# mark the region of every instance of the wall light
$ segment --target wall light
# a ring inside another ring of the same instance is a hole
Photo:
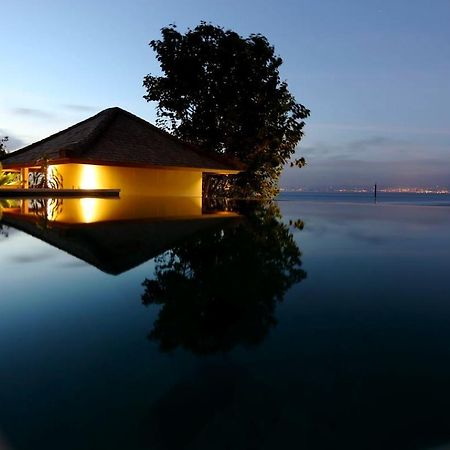
[[[83,165],[81,174],[80,183],[80,188],[85,189],[94,189],[98,188],[98,170],[95,166],[91,165]]]

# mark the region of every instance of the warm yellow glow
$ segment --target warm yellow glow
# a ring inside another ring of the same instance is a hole
[[[82,198],[84,199],[80,199],[82,221],[85,223],[91,223],[96,221],[96,214],[98,211],[97,202],[98,204],[98,199],[92,198]]]
[[[82,168],[80,183],[80,189],[96,189],[99,187],[97,169],[94,165],[83,165]]]
[[[235,216],[235,213],[218,211],[204,214],[202,208],[202,199],[197,197],[192,198],[184,197],[160,197],[125,196],[119,199],[99,198],[82,198],[46,199],[45,204],[41,204],[36,208],[31,206],[28,200],[21,200],[16,203],[9,201],[7,205],[3,203],[0,208],[0,214],[4,217],[9,215],[14,216],[20,215],[40,218],[44,215],[46,219],[56,224],[91,224],[103,222],[155,220],[170,220],[209,219],[216,217]]]
[[[58,217],[58,221],[66,223],[90,223],[106,221],[127,220],[158,219],[200,217],[202,214],[202,198],[161,198],[130,196],[125,196],[119,200],[115,199],[90,198],[76,199],[64,199],[64,206],[61,213]]]
[[[202,175],[201,171],[155,169],[149,168],[126,167],[69,163],[54,166],[63,179],[64,188],[69,189],[75,188],[96,189],[120,189],[120,195],[142,195],[156,197],[202,197]]]

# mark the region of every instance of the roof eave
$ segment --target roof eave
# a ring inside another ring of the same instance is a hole
[[[79,158],[57,158],[49,161],[49,165],[78,164],[84,164],[106,166],[137,168],[157,169],[166,170],[182,170],[195,171],[228,175],[233,175],[242,172],[242,170],[234,169],[214,168],[183,166],[173,166],[154,164],[147,164],[126,162],[90,160]],[[8,163],[3,163],[3,169],[6,170],[11,169],[32,168],[39,167],[35,162]]]

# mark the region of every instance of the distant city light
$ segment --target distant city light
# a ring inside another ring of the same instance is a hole
[[[319,192],[342,193],[373,193],[375,187],[348,187],[330,186],[325,188],[304,188],[300,187],[296,188],[281,188],[280,192]],[[450,189],[441,187],[388,187],[380,188],[378,185],[377,191],[380,193],[404,193],[427,194],[450,194]]]

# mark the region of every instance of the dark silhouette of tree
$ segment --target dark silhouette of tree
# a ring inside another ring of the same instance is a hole
[[[0,186],[16,183],[18,178],[17,174],[5,173],[3,173],[3,169],[2,167],[1,160],[0,163]],[[9,140],[10,139],[6,136],[0,139],[0,160],[9,152],[7,152],[6,144]]]
[[[0,239],[3,237],[8,237],[8,227],[7,227],[2,223],[3,209],[10,206],[9,204],[9,200],[4,199],[0,199]]]
[[[6,239],[9,235],[8,228],[1,223],[0,224],[0,238],[5,237]]]
[[[19,177],[18,174],[14,173],[3,173],[3,170],[1,162],[2,157],[4,157],[8,152],[6,146],[6,144],[9,140],[10,139],[6,136],[0,139],[0,186],[6,185],[13,184],[17,183],[19,181]]]
[[[0,139],[0,158],[5,155],[7,154],[6,143],[8,142],[9,138],[6,136]]]
[[[306,274],[301,268],[301,253],[288,226],[281,222],[278,209],[272,204],[264,206],[255,204],[246,206],[246,215],[239,224],[210,231],[162,255],[157,261],[154,278],[144,280],[145,291],[141,298],[145,305],[163,305],[148,338],[158,341],[163,352],[181,347],[200,354],[229,351],[238,344],[255,345],[262,341],[271,327],[277,324],[274,315],[277,302],[281,302],[288,288],[306,278]]]
[[[304,120],[311,113],[307,108],[296,102],[285,81],[281,81],[279,71],[282,61],[264,36],[255,33],[245,39],[233,31],[202,22],[182,35],[173,24],[162,29],[162,40],[151,40],[150,46],[155,51],[164,76],[147,75],[143,80],[147,93],[144,97],[147,101],[157,101],[158,124],[182,139],[199,147],[207,152],[217,153],[237,159],[245,164],[247,168],[245,172],[236,176],[205,176],[205,190],[207,194],[225,194],[229,196],[258,197],[270,197],[278,193],[278,179],[283,167],[293,155],[297,145],[303,136]],[[305,166],[305,160],[301,157],[290,164],[300,167]]]

